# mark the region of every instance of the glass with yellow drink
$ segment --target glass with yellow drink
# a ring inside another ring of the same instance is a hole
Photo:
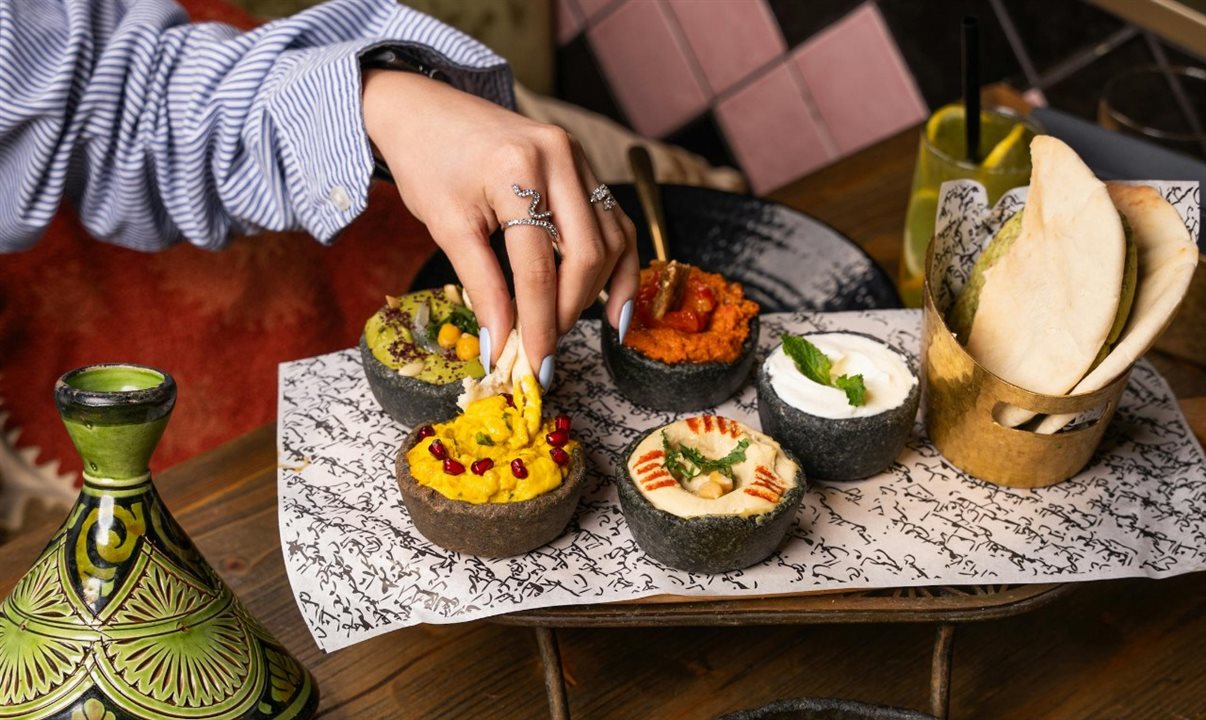
[[[939,188],[943,182],[958,179],[974,179],[986,187],[990,205],[994,203],[1009,189],[1028,184],[1031,167],[1029,145],[1036,131],[1023,118],[1007,110],[985,110],[981,112],[980,163],[967,161],[964,107],[960,103],[939,108],[930,118],[922,132],[905,225],[899,282],[899,290],[906,306],[917,307],[921,305],[926,251],[934,230]]]

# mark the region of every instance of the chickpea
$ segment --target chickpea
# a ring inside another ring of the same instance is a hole
[[[465,333],[460,336],[455,344],[455,351],[458,358],[463,361],[467,361],[479,356],[480,346],[479,337]]]
[[[438,333],[437,340],[438,345],[444,349],[449,349],[453,348],[461,337],[462,333],[460,329],[451,323],[444,323],[441,327]]]
[[[709,475],[709,480],[719,485],[722,491],[722,494],[732,491],[734,486],[733,480],[729,478],[721,473],[713,470]]]

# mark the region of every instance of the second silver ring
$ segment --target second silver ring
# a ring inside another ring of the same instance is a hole
[[[589,200],[590,204],[601,203],[603,211],[611,211],[617,204],[610,190],[606,184],[601,184],[589,193]]]

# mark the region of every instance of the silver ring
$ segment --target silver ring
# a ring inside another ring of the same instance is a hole
[[[601,203],[603,211],[610,211],[616,206],[616,202],[609,189],[605,184],[601,184],[592,191],[589,196],[589,200],[590,204]]]
[[[552,211],[539,212],[538,208],[542,200],[542,195],[533,188],[524,189],[517,184],[512,184],[512,190],[519,197],[528,197],[532,198],[528,208],[528,217],[509,220],[502,223],[502,230],[519,225],[528,225],[542,228],[548,233],[554,241],[559,239],[559,232],[551,220]]]

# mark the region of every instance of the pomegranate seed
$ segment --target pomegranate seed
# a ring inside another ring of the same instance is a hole
[[[501,396],[505,398],[509,407],[515,408],[513,396],[511,393],[501,393]]]
[[[528,477],[528,471],[521,458],[517,458],[511,461],[510,466],[513,475],[520,480]]]
[[[430,425],[424,425],[417,430],[417,436],[419,440],[434,436],[435,434],[434,428]]]
[[[452,458],[445,458],[443,462],[443,469],[446,474],[454,475],[458,475],[463,473],[465,469],[464,465],[458,461]]]
[[[485,472],[493,467],[494,461],[490,458],[481,458],[472,463],[470,467],[471,471],[476,475],[483,475]]]
[[[447,459],[447,451],[441,440],[437,439],[430,443],[428,447],[429,452],[437,459],[442,460]]]
[[[559,429],[549,433],[546,436],[546,441],[551,445],[558,447],[564,446],[569,441],[569,436],[567,431]]]
[[[571,428],[571,420],[569,416],[565,415],[558,415],[555,419],[555,429],[559,431],[568,432]]]
[[[564,466],[570,461],[570,454],[561,447],[555,447],[550,449],[550,455],[554,462],[559,465]]]

